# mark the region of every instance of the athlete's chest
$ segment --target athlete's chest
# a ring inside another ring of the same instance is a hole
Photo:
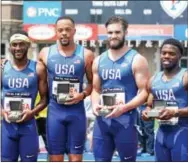
[[[176,81],[166,83],[162,82],[155,82],[152,86],[152,91],[155,97],[156,98],[160,100],[168,100],[172,101],[177,99],[177,98],[181,96],[181,93],[183,89],[181,88],[183,88],[181,82],[174,80]]]
[[[48,60],[47,69],[48,67],[48,72],[55,75],[78,75],[78,77],[80,73],[84,71],[84,63],[83,59],[78,56],[70,57],[63,57],[53,56]]]
[[[129,62],[124,60],[124,61],[117,62],[107,61],[106,62],[104,61],[100,63],[99,68],[99,74],[103,81],[104,80],[110,80],[108,79],[115,80],[122,80],[129,77],[132,73],[131,66]]]
[[[15,89],[13,88],[20,89],[27,89],[36,87],[37,82],[37,78],[35,72],[31,71],[20,72],[18,73],[14,71],[7,71],[9,72],[4,72],[3,77],[3,88],[8,89]]]

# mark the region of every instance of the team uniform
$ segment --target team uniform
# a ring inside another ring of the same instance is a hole
[[[155,149],[156,161],[174,161],[172,162],[181,161],[188,161],[188,118],[186,117],[178,117],[173,120],[177,123],[173,125],[168,124],[164,124],[163,121],[160,121],[159,124],[160,125],[157,133],[155,144]],[[175,75],[171,80],[167,82],[163,81],[162,76],[163,76],[163,72],[159,72],[154,78],[152,82],[151,89],[153,95],[155,100],[161,100],[166,101],[169,105],[173,105],[175,104],[179,109],[184,108],[188,106],[188,94],[183,85],[183,75],[185,74],[186,70],[187,69],[181,69],[180,72]]]
[[[123,114],[119,117],[110,119],[111,118],[105,118],[102,116],[97,117],[94,125],[93,140],[93,146],[94,156],[96,161],[111,161],[113,153],[116,147],[119,154],[121,161],[136,161],[137,145],[137,133],[135,125],[137,114],[136,108],[130,111]],[[138,89],[135,80],[132,70],[132,63],[134,58],[137,54],[136,50],[131,49],[123,56],[121,58],[114,62],[108,57],[108,51],[104,52],[100,57],[99,62],[98,71],[101,82],[101,88],[102,94],[116,94],[116,104],[122,104],[127,103],[133,99],[137,94]]]
[[[2,142],[1,140],[2,145],[1,150],[2,148],[2,155],[1,157],[2,161],[17,161],[20,154],[21,161],[28,162],[33,161],[37,161],[38,151],[39,147],[38,136],[35,119],[33,117],[31,120],[21,123],[7,123],[3,118],[2,123]],[[9,101],[16,99],[23,99],[23,108],[29,108],[33,109],[35,100],[38,90],[38,78],[36,72],[36,62],[29,60],[28,61],[27,67],[21,71],[18,71],[14,69],[9,61],[6,62],[2,76],[2,105],[5,110],[9,107]]]
[[[86,117],[85,113],[84,104],[82,100],[78,104],[70,105],[58,104],[56,97],[57,93],[57,87],[58,83],[68,82],[71,83],[72,92],[82,92],[83,78],[85,72],[84,67],[84,49],[81,45],[77,45],[76,49],[71,57],[65,57],[61,55],[58,51],[57,43],[54,45],[50,46],[49,51],[47,62],[48,76],[49,85],[50,101],[48,106],[47,121],[47,136],[48,150],[49,154],[53,155],[57,155],[66,153],[75,154],[83,154],[86,132]]]

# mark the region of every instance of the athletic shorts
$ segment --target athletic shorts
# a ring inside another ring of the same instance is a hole
[[[179,162],[188,161],[188,127],[179,126],[173,127],[163,126],[165,127],[160,127],[157,132],[157,134],[155,142],[155,153],[156,161],[169,162]]]
[[[121,161],[127,161],[129,162],[136,161],[137,147],[138,138],[137,137],[137,132],[136,127],[132,124],[127,123],[131,121],[126,120],[127,117],[122,117],[114,119],[107,119],[103,117],[97,117],[96,121],[95,121],[93,137],[93,149],[95,160],[96,161],[103,161],[107,162],[112,160],[112,157],[115,149],[118,151]]]
[[[39,146],[38,135],[36,125],[33,119],[26,124],[16,124],[8,123],[3,120],[2,125],[2,137],[1,144],[2,142],[1,149],[1,160],[4,161],[14,162],[18,161],[19,155],[21,159],[21,161],[26,162],[35,162],[37,161]]]
[[[63,106],[54,103],[50,103],[48,107],[47,126],[47,130],[46,128],[47,133],[47,137],[48,151],[50,155],[58,155],[67,153],[72,154],[81,154],[83,153],[86,135],[86,119],[84,107],[82,104],[80,109],[80,104],[78,108],[74,107],[76,106],[64,107]],[[79,110],[84,110],[82,111]]]

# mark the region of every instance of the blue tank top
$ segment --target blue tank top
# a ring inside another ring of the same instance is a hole
[[[55,97],[57,93],[56,91],[57,87],[57,83],[60,82],[64,81],[68,81],[73,85],[74,89],[74,91],[81,92],[82,92],[83,79],[85,71],[84,68],[84,50],[83,46],[77,45],[76,49],[73,53],[73,55],[69,57],[65,57],[60,54],[58,50],[57,44],[53,44],[55,45],[50,46],[49,51],[47,62],[48,75],[49,87],[50,101],[52,102],[56,102],[56,98]],[[81,102],[83,106],[83,101],[82,101],[78,104],[81,104]]]
[[[9,99],[15,98],[19,98],[23,99],[23,104],[25,108],[29,107],[32,109],[34,108],[35,100],[38,90],[38,78],[36,72],[36,62],[32,61],[33,60],[28,60],[28,64],[27,64],[26,68],[21,71],[18,71],[14,69],[9,61],[7,62],[6,63],[3,71],[2,80],[2,98],[4,108],[6,108],[8,104],[7,101],[9,101]]]
[[[162,77],[164,73],[163,71],[156,74],[151,84],[151,89],[152,93],[154,96],[154,100],[172,101],[173,102],[177,103],[178,108],[180,109],[188,106],[188,94],[184,87],[183,82],[183,78],[184,74],[187,70],[183,68],[171,79],[172,80],[166,82],[164,81],[163,81]],[[179,117],[179,124],[188,124],[188,118],[184,117]]]
[[[32,61],[33,60],[28,60],[28,64],[27,64],[26,68],[21,71],[18,71],[14,69],[9,61],[5,64],[2,76],[2,105],[4,109],[6,109],[10,106],[9,101],[17,99],[22,99],[23,101],[23,107],[25,108],[29,108],[33,109],[34,108],[35,100],[38,90],[38,77],[36,73],[36,62]],[[35,118],[34,117],[30,120],[22,123],[8,123],[4,120],[3,119],[3,124],[5,127],[7,131],[9,136],[13,137],[17,137],[20,133],[21,134],[31,133],[31,128],[36,128]]]
[[[137,53],[138,52],[132,49],[126,53],[119,59],[117,61],[113,61],[109,58],[108,53],[108,51],[104,52],[100,57],[99,61],[98,70],[101,81],[101,89],[103,94],[108,93],[113,93],[117,94],[116,101],[117,99],[116,104],[127,103],[133,99],[137,94],[138,89],[135,80],[132,70],[132,64],[133,60]],[[135,118],[136,118],[136,111],[135,109],[127,113],[131,115]]]

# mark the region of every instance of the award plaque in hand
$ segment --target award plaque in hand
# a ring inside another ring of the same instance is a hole
[[[148,117],[153,118],[158,117],[161,109],[165,108],[166,106],[166,102],[162,100],[154,100],[153,102],[153,106],[151,111],[148,112]]]
[[[101,110],[100,108],[99,115],[101,116],[105,116],[111,112],[112,110],[107,109],[108,106],[112,106],[115,105],[116,97],[116,95],[107,95],[103,94],[102,97],[102,101],[104,106]]]
[[[69,95],[70,85],[69,83],[60,83],[62,84],[58,84],[57,87],[57,100],[58,104],[64,104],[66,101],[67,100],[69,99]]]
[[[23,106],[22,108],[23,104],[23,101],[22,100],[18,100],[16,101],[9,101],[10,109],[10,113],[8,115],[8,119],[12,122],[16,122],[16,121],[21,119],[22,117]]]
[[[179,120],[179,118],[177,117],[173,117],[167,120],[158,120],[159,125],[177,125]],[[166,109],[173,110],[174,110],[178,109],[178,105],[176,101],[166,101]]]

